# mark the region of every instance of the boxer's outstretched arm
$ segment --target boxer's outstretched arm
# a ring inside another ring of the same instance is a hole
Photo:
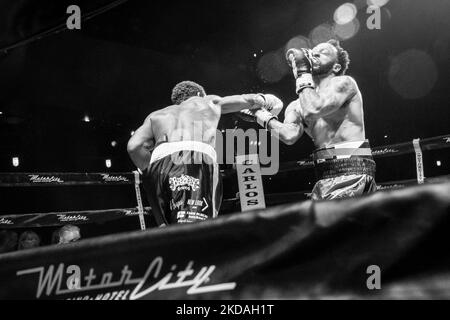
[[[355,95],[357,91],[357,86],[354,80],[348,76],[337,76],[339,77],[332,78],[330,84],[326,87],[320,90],[320,94],[311,88],[306,88],[301,91],[299,95],[300,102],[303,109],[305,120],[316,119],[331,114],[338,110],[341,106]]]
[[[300,139],[304,132],[304,128],[302,122],[302,117],[299,109],[298,100],[290,103],[287,107],[285,111],[285,118],[283,124],[279,121],[274,119],[269,122],[268,125],[269,130],[273,133],[273,137],[274,136],[284,143],[288,145],[292,145]]]
[[[152,133],[150,115],[145,120],[143,124],[138,128],[128,142],[127,146],[127,150],[131,159],[136,166],[143,171],[148,167],[150,161],[151,153],[151,149],[154,144],[153,141],[154,138]]]
[[[224,97],[214,97],[212,101],[216,105],[220,107],[222,115],[223,114],[238,112],[245,109],[254,109],[261,108],[260,98],[257,98],[261,95],[255,94],[245,94],[241,95],[236,95]]]

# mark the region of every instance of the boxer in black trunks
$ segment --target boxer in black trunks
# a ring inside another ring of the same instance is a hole
[[[288,49],[286,58],[293,71],[296,81],[296,92],[299,98],[287,106],[283,123],[273,118],[266,127],[285,144],[292,145],[306,132],[312,139],[317,149],[313,152],[316,174],[318,180],[312,191],[312,200],[325,200],[352,197],[376,191],[375,174],[375,165],[368,140],[366,140],[362,96],[356,82],[352,77],[345,75],[349,62],[348,54],[335,39],[319,44],[311,50],[307,49]]]

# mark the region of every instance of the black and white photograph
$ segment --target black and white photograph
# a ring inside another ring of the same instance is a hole
[[[450,300],[450,0],[189,0],[185,1],[91,0],[0,0],[0,300],[147,300],[170,301],[161,314],[179,319],[273,319],[282,313],[282,301],[333,300]]]

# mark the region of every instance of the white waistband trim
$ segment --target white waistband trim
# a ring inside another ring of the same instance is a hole
[[[342,148],[358,148],[362,146],[367,140],[360,140],[362,141],[357,141],[345,142],[332,145],[327,147],[328,148],[333,148],[333,147],[337,149]]]
[[[337,149],[357,149],[361,147],[365,142],[368,142],[368,140],[359,140],[361,141],[356,141],[344,142],[331,145],[319,150],[318,150],[313,153],[318,152],[326,153],[328,149],[332,149],[330,150]],[[351,158],[351,155],[339,155],[335,157],[338,159],[344,159]]]
[[[176,152],[185,151],[194,151],[206,154],[212,159],[214,163],[217,163],[217,157],[215,149],[210,145],[203,142],[195,141],[179,141],[177,142],[169,142],[163,143],[157,146],[153,151],[151,157],[150,164],[151,164],[159,160]]]

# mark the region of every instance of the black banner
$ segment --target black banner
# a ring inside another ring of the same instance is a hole
[[[37,249],[0,255],[0,299],[229,299],[378,298],[412,298],[418,295],[427,298],[450,298],[450,259],[448,255],[450,244],[448,232],[450,225],[450,182],[377,193],[364,198],[324,202],[306,202],[234,215],[196,224],[175,226],[90,239],[63,246],[42,247]]]
[[[31,228],[40,227],[59,226],[67,224],[76,224],[103,223],[123,218],[125,217],[138,216],[139,214],[137,208],[130,208],[126,209],[91,210],[87,211],[58,212],[40,213],[16,215],[4,215],[0,216],[0,229]],[[143,214],[148,216],[149,207],[146,207]]]
[[[21,187],[44,186],[63,186],[86,185],[130,185],[135,184],[135,177],[134,173],[128,172],[126,173],[0,173],[0,187]]]

